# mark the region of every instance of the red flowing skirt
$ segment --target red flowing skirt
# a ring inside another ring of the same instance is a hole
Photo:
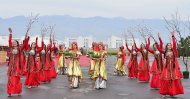
[[[160,88],[160,74],[153,74],[152,77],[150,85],[151,88],[158,88],[156,89]]]
[[[161,80],[160,94],[164,95],[168,95],[172,96],[180,94],[184,94],[184,89],[181,83],[180,79],[175,79],[177,80]]]
[[[40,72],[40,81],[43,82],[51,82],[51,79],[50,70],[44,70]]]
[[[131,78],[137,78],[138,74],[138,62],[136,61],[129,61],[128,66],[128,77]]]
[[[150,77],[149,70],[149,62],[147,59],[147,66],[144,66],[144,60],[141,58],[138,69],[139,71],[138,76],[138,80],[141,81],[149,81]]]
[[[50,71],[51,75],[52,78],[56,78],[57,76],[57,74],[54,66],[53,66]]]
[[[152,68],[151,66],[150,71],[151,73],[156,72],[158,71],[157,67],[157,63],[155,58],[152,64]]]
[[[148,73],[146,70],[140,70],[138,74],[138,80],[141,81],[149,81],[150,77],[149,71]]]
[[[27,73],[25,83],[26,86],[39,86],[40,85],[39,72],[30,72],[32,73]]]
[[[52,78],[56,78],[57,77],[57,73],[55,67],[55,62],[56,61],[52,60],[52,68],[50,70],[50,74]]]
[[[8,78],[7,89],[7,93],[10,94],[21,94],[22,92],[22,84],[20,80],[20,76],[9,76]]]
[[[175,71],[177,75],[181,78],[183,78],[183,74],[181,73],[179,64],[177,58],[175,63],[176,67],[176,70]]]

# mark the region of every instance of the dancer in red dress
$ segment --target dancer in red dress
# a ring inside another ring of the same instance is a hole
[[[20,79],[21,77],[21,56],[20,52],[22,52],[25,47],[25,46],[27,42],[24,42],[22,46],[19,46],[19,42],[15,40],[12,41],[12,30],[13,29],[9,28],[9,33],[10,31],[9,38],[9,44],[10,54],[9,58],[10,56],[10,61],[8,65],[8,69],[7,73],[8,77],[7,88],[7,92],[9,95],[10,97],[12,94],[16,94],[20,95],[22,92],[22,84]],[[29,41],[27,39],[27,34],[26,32],[25,41]]]
[[[149,69],[149,63],[148,52],[146,48],[147,46],[148,45],[144,46],[146,45],[142,43],[140,48],[137,47],[135,43],[135,46],[138,52],[139,51],[141,54],[142,55],[138,66],[139,66],[138,69],[138,79],[139,81],[148,82],[150,78]]]
[[[50,51],[52,47],[52,41],[50,36],[50,45],[49,43],[47,47],[45,46],[43,50],[42,50],[40,54],[41,64],[40,80],[42,82],[48,83],[46,82],[50,83],[51,81],[51,70],[50,72],[51,68],[52,64],[51,66],[52,62],[51,64],[51,53],[50,55],[51,52]]]
[[[54,52],[57,48],[56,49],[55,42],[53,48],[51,48],[51,60],[52,64],[51,69],[50,71],[51,75],[52,78],[56,78],[57,77],[57,73],[55,67],[55,61],[52,57],[53,55],[55,59],[55,55],[56,56]]]
[[[164,54],[165,60],[166,58],[166,63],[161,74],[160,79],[161,79],[160,94],[164,95],[165,98],[165,95],[169,95],[173,97],[174,96],[180,94],[184,94],[184,90],[183,86],[181,82],[182,74],[181,74],[179,65],[177,60],[178,54],[176,40],[174,36],[174,31],[172,34],[173,47],[172,48],[172,44],[170,43],[167,44],[166,47],[165,51],[163,50],[158,46],[157,46],[159,51]]]
[[[51,80],[50,73],[49,74],[50,70],[48,70],[48,68],[46,64],[46,47],[43,41],[43,35],[42,37],[42,47],[43,47],[41,52],[39,54],[40,59],[39,66],[39,71],[40,81],[46,83],[48,82],[49,84]],[[38,45],[38,39],[36,39],[36,45],[37,49],[41,49],[40,48]]]
[[[27,44],[23,52],[24,53],[24,57],[25,59],[23,59],[24,62],[23,62],[24,66],[23,66],[23,72],[22,72],[22,75],[24,75],[25,76],[27,74],[27,69],[26,68],[27,68],[27,63],[28,63],[28,55],[29,55],[29,51],[30,51],[30,45],[29,44],[28,45]],[[28,40],[27,42],[29,42]],[[29,40],[29,39],[28,39]]]
[[[132,45],[132,49],[133,50],[129,49],[127,42],[126,45],[126,47],[129,52],[131,55],[130,59],[128,63],[128,77],[131,78],[137,78],[138,74],[138,67],[137,54],[137,50],[135,46],[135,41],[133,47]]]
[[[150,70],[151,74],[152,72],[152,77],[150,85],[151,88],[159,89],[160,87],[160,74],[162,73],[163,67],[163,62],[164,62],[162,58],[162,55],[157,48],[157,46],[161,47],[159,48],[162,49],[163,47],[163,43],[160,36],[159,37],[159,33],[158,32],[158,36],[160,43],[159,45],[158,44],[155,40],[155,43],[153,45],[153,50],[149,48],[150,46],[150,38],[148,39],[148,43],[147,50],[154,55],[154,60],[152,64],[152,66]]]
[[[21,66],[21,74],[24,75],[26,74],[24,72],[26,59],[25,57],[25,53],[26,49],[25,48],[20,52]],[[24,44],[25,40],[23,40],[23,43],[19,46],[22,46]]]
[[[43,43],[41,48],[37,48],[36,45],[36,44],[34,41],[31,45],[30,51],[28,56],[28,60],[26,69],[27,73],[26,75],[25,86],[27,86],[29,88],[34,87],[38,87],[40,84],[39,72],[39,68],[37,67],[36,58],[37,54],[41,52],[42,51],[44,46],[43,47]]]

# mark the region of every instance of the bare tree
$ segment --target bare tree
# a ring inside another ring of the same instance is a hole
[[[181,25],[182,23],[181,17],[178,12],[177,10],[174,14],[171,14],[171,20],[166,19],[166,17],[163,17],[167,25],[166,26],[167,30],[171,33],[172,32],[176,32],[178,35],[181,41],[182,36],[183,38],[182,33]]]
[[[146,44],[147,42],[147,38],[151,36],[152,34],[151,35],[152,31],[152,28],[151,28],[146,25],[137,25],[137,27],[136,28],[138,33],[140,33],[140,34],[145,41]]]
[[[55,23],[54,25],[50,25],[49,27],[50,35],[50,39],[53,35],[53,43],[55,43],[55,34],[54,36],[55,32],[54,30],[55,26]]]
[[[184,23],[184,26],[187,28],[189,36],[190,34],[190,17],[188,17],[187,22],[188,23]]]
[[[41,27],[41,32],[42,40],[43,42],[43,39],[46,33],[48,33],[48,27],[44,25]]]
[[[173,32],[177,33],[179,40],[179,44],[177,44],[181,47],[179,49],[179,47],[177,48],[181,51],[179,52],[182,52],[183,62],[186,67],[186,71],[188,71],[188,59],[189,55],[186,55],[188,54],[184,52],[186,52],[185,49],[186,46],[188,42],[189,41],[184,39],[185,33],[185,31],[182,30],[184,29],[181,29],[185,26],[190,32],[190,22],[188,17],[188,24],[183,23],[183,20],[182,22],[181,17],[179,13],[178,12],[177,10],[174,14],[171,14],[171,20],[169,20],[164,17],[163,17],[166,23],[166,27],[167,29],[170,33]],[[184,32],[184,34],[182,34],[183,32]]]
[[[39,14],[37,14],[34,16],[33,16],[32,12],[31,15],[29,17],[28,23],[26,27],[27,27],[26,33],[28,34],[28,32],[29,32],[31,28],[33,23],[37,21],[39,18]]]
[[[134,27],[129,27],[124,31],[124,35],[125,43],[127,43],[128,39],[128,38],[132,38],[133,33],[134,31]]]

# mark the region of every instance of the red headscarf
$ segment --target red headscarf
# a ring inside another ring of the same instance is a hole
[[[78,50],[78,46],[77,42],[72,42],[71,47],[72,50],[74,50],[73,45],[74,43],[76,46],[76,50]]]
[[[105,51],[105,44],[104,46],[103,42],[99,42],[98,45],[98,50],[100,50],[99,47],[100,44],[102,46],[102,50]]]

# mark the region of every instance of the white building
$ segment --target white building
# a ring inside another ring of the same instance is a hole
[[[122,46],[123,45],[124,47],[126,43],[124,39],[119,37],[114,36],[110,36],[112,37],[108,38],[107,44],[108,46],[108,48],[118,48]],[[133,44],[133,39],[131,38],[127,38],[127,42],[129,47],[130,47],[130,49]],[[135,40],[138,47],[140,44],[139,39],[135,38]]]
[[[94,41],[92,37],[93,36],[84,37],[81,36],[77,37],[65,37],[64,41],[62,42],[65,43],[66,48],[67,47],[71,47],[70,46],[72,42],[77,42],[78,43],[78,47],[82,47],[89,48],[91,47],[93,41]]]
[[[0,46],[8,46],[8,41],[9,37],[7,36],[0,36]]]

